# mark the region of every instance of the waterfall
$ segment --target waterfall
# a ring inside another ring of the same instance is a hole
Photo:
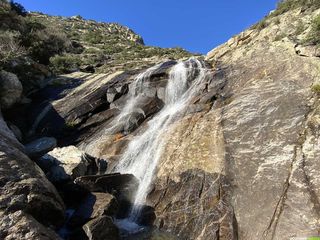
[[[133,200],[133,204],[128,217],[130,222],[137,222],[146,199],[153,177],[155,171],[165,143],[163,135],[167,130],[169,125],[179,118],[183,114],[191,99],[195,97],[200,90],[201,84],[207,75],[208,71],[201,61],[192,58],[187,61],[177,63],[171,70],[169,74],[169,78],[165,93],[165,105],[152,119],[148,121],[145,131],[131,141],[121,158],[118,164],[113,171],[116,172],[133,174],[140,182],[137,192]],[[140,82],[148,76],[156,67],[136,79],[137,82]],[[129,103],[131,108],[134,104],[134,100]],[[129,107],[125,107],[124,112],[129,111]],[[121,114],[120,115],[124,116],[128,113]],[[143,89],[138,90],[143,92]]]

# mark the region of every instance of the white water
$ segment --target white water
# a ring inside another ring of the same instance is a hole
[[[135,197],[133,200],[133,206],[129,214],[128,219],[123,220],[120,224],[127,226],[133,223],[137,222],[146,199],[153,177],[155,171],[164,146],[164,140],[163,135],[167,130],[169,125],[179,118],[183,113],[191,99],[198,93],[201,83],[207,75],[208,70],[204,68],[203,63],[196,59],[192,59],[176,64],[171,70],[169,76],[169,80],[166,88],[165,105],[162,110],[155,115],[148,123],[145,131],[140,135],[135,137],[129,144],[118,164],[113,171],[123,173],[128,173],[132,174],[139,179],[140,183]],[[136,96],[132,96],[132,100],[124,109],[120,115],[125,116],[135,104],[134,100]],[[140,82],[150,76],[157,66],[138,77],[136,81]],[[139,92],[144,90],[140,88]],[[134,87],[138,87],[137,83]]]
[[[127,116],[131,113],[132,113],[136,106],[138,102],[139,97],[144,94],[143,91],[149,85],[147,79],[148,81],[150,77],[161,65],[162,64],[158,64],[148,69],[144,72],[139,74],[135,79],[130,87],[129,97],[127,101],[126,102],[125,106],[121,111],[120,113],[110,124],[111,127],[105,130],[104,134],[108,134],[112,132],[113,130],[117,128],[117,124],[122,121],[124,121]]]

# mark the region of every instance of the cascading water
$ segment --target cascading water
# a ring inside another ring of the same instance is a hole
[[[169,125],[179,118],[186,108],[191,99],[200,91],[201,83],[207,75],[208,71],[202,62],[196,59],[191,59],[184,62],[180,62],[171,69],[165,95],[165,106],[148,122],[146,130],[140,135],[135,137],[128,146],[118,164],[113,170],[114,172],[127,173],[133,174],[140,182],[137,192],[133,201],[133,205],[130,211],[128,218],[124,220],[120,225],[130,225],[134,228],[139,217],[147,196],[149,188],[152,182],[153,176],[155,171],[164,146],[163,135],[167,130]],[[153,72],[157,66],[141,76],[135,81],[140,81]],[[126,107],[120,115],[124,116],[131,110]],[[134,106],[134,101],[131,101],[130,107]]]
[[[122,121],[125,118],[132,112],[136,105],[137,105],[140,94],[143,94],[143,90],[146,86],[147,88],[148,82],[145,80],[148,80],[155,70],[156,71],[161,65],[162,64],[158,64],[146,70],[145,72],[141,73],[137,76],[132,84],[130,93],[129,98],[126,103],[124,107],[121,111],[120,114],[109,124],[113,127],[108,128],[104,133],[105,134],[111,133],[117,127],[117,123]]]

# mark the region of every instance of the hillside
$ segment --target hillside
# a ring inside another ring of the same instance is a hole
[[[65,18],[33,13],[26,17],[52,27],[54,23],[71,42],[71,49],[52,56],[48,64],[40,64],[56,74],[45,79],[45,86],[29,95],[29,101],[23,100],[21,83],[14,74],[2,71],[0,79],[9,79],[10,84],[2,89],[0,125],[0,161],[1,205],[0,236],[4,239],[63,239],[76,240],[99,239],[242,240],[316,239],[320,234],[320,164],[319,160],[320,138],[320,3],[315,0],[286,0],[279,3],[278,8],[256,24],[209,52],[205,58],[199,56],[188,58],[189,54],[180,49],[163,49],[144,46],[142,38],[127,28],[116,24],[107,24],[84,20],[80,17]],[[54,60],[61,58],[82,60],[73,70],[58,67]],[[100,54],[109,57],[102,62],[93,58]],[[117,46],[117,51],[110,50],[111,46]],[[144,54],[148,51],[154,52],[149,56]]]
[[[191,56],[191,54],[180,48],[164,48],[145,46],[142,38],[130,29],[117,23],[100,23],[90,20],[85,20],[80,16],[68,17],[57,17],[39,13],[27,13],[21,5],[15,3],[10,5],[5,0],[1,0],[0,4],[1,8],[0,17],[0,43],[1,55],[0,68],[17,74],[23,84],[25,93],[31,92],[42,87],[46,84],[43,80],[54,74],[72,73],[76,71],[104,73],[111,73],[118,70],[127,70],[147,67],[157,63],[166,59],[178,59]]]

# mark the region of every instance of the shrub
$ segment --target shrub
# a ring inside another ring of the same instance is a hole
[[[303,22],[301,20],[299,21],[294,34],[297,36],[298,35],[302,34],[305,30],[306,28]]]
[[[280,41],[287,36],[285,35],[287,34],[281,33],[279,34],[275,37],[274,41]]]
[[[79,66],[80,66],[81,62],[77,57],[70,55],[63,55],[61,56],[57,55],[55,56],[50,58],[50,68],[57,74],[69,73],[78,70]]]
[[[11,0],[10,2],[11,10],[15,11],[17,14],[24,17],[27,16],[27,12],[23,6],[22,5]]]
[[[19,38],[20,34],[17,32],[4,31],[0,31],[0,63],[1,65],[6,63],[16,58],[23,56],[25,53],[25,49],[20,45]]]
[[[99,32],[90,32],[88,33],[84,36],[84,40],[88,42],[93,44],[97,44],[102,42],[103,38],[102,34]]]
[[[11,8],[7,1],[5,0],[0,0],[0,14],[6,14],[10,12]]]
[[[256,30],[260,31],[268,26],[267,19],[265,18],[251,27],[253,28],[251,29],[258,29]]]
[[[45,28],[45,29],[32,32],[24,36],[23,41],[24,45],[28,47],[30,54],[32,58],[40,63],[45,65],[49,64],[49,59],[57,54],[61,54],[67,51],[72,46],[70,41],[63,32],[60,32],[53,28]]]
[[[8,2],[4,0],[0,0],[0,29],[3,30],[17,31],[22,32],[24,31],[26,27],[25,25],[25,21],[24,17],[20,16],[14,11],[12,10],[10,5]]]
[[[320,45],[320,15],[318,15],[313,19],[311,29],[305,41],[306,44]]]
[[[320,1],[318,0],[280,0],[278,4],[277,9],[271,14],[274,16],[280,15],[291,10],[301,7],[306,8],[316,9],[320,7]]]
[[[314,93],[319,94],[320,94],[320,84],[314,84],[311,89]]]

